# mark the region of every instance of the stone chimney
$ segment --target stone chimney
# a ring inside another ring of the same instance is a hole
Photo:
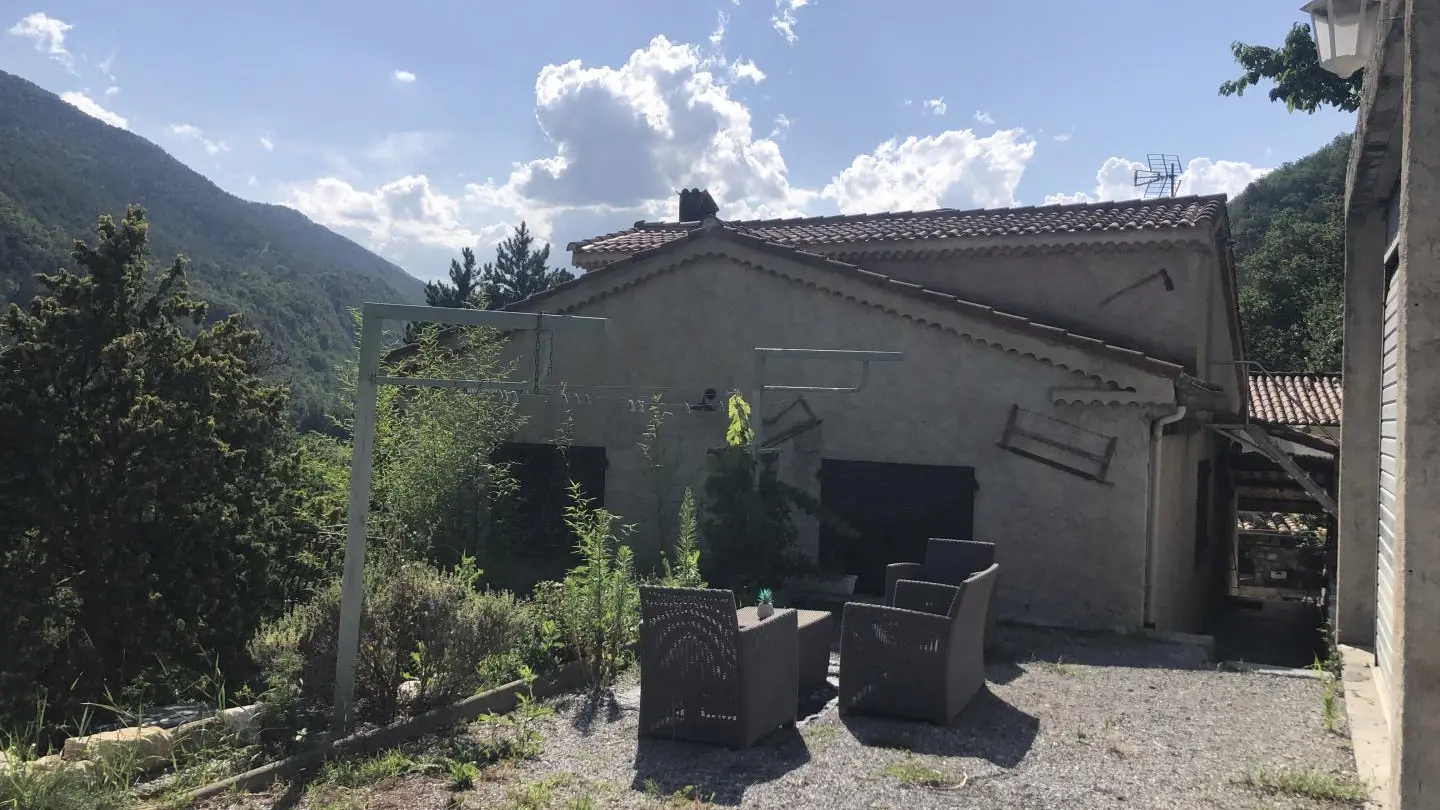
[[[708,190],[694,189],[682,189],[679,194],[678,222],[698,222],[718,215],[718,207]]]

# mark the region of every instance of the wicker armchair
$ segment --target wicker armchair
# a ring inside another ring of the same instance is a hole
[[[971,575],[995,564],[995,543],[932,538],[928,541],[924,563],[905,562],[888,565],[886,570],[885,603],[892,604],[895,583],[903,579],[953,585],[959,585]],[[987,607],[985,623],[985,650],[993,649],[996,641],[996,626],[995,593],[998,588],[998,582],[991,585],[991,594]]]
[[[893,605],[848,603],[844,611],[839,686],[839,710],[844,714],[876,714],[948,724],[985,684],[983,644],[984,615],[998,566],[993,565],[957,586],[905,580],[895,583]]]
[[[745,748],[780,726],[795,724],[799,689],[797,615],[793,610],[779,610],[759,624],[740,629],[733,592],[725,590],[641,586],[642,620],[639,643],[641,674],[639,735]]]

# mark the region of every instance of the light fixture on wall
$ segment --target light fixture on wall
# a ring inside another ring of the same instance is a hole
[[[1381,0],[1312,0],[1300,9],[1311,15],[1313,36],[1316,42],[1320,66],[1341,78],[1349,77],[1365,66],[1370,57],[1381,8]]]

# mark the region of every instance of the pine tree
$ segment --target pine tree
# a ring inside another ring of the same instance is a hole
[[[448,283],[443,280],[428,281],[425,285],[426,305],[435,307],[482,309],[486,307],[481,287],[483,282],[481,268],[477,267],[477,262],[473,249],[466,247],[461,249],[461,260],[451,259]],[[411,323],[406,326],[405,340],[408,344],[418,342],[420,330],[425,324]]]
[[[513,234],[499,245],[495,262],[485,264],[483,271],[483,289],[488,309],[499,309],[574,279],[573,274],[563,269],[552,269],[548,267],[550,248],[548,243],[537,250],[534,246],[535,240],[523,221]]]
[[[25,309],[13,304],[0,318],[0,590],[0,727],[33,719],[36,705],[45,705],[50,718],[71,719],[90,702],[141,680],[178,684],[184,676],[244,666],[244,644],[261,621],[283,608],[284,586],[302,542],[292,530],[298,470],[285,386],[264,381],[265,345],[238,315],[204,326],[205,304],[189,296],[181,257],[156,278],[147,269],[147,222],[140,208],[131,208],[120,223],[101,216],[96,247],[77,242],[73,255],[78,270],[38,276],[40,293]],[[174,695],[151,693],[145,699],[173,699]]]

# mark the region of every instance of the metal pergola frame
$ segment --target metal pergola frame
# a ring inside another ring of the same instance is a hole
[[[358,378],[355,391],[353,445],[349,486],[347,531],[342,582],[342,595],[337,651],[333,728],[338,734],[349,728],[353,706],[356,663],[358,653],[366,547],[378,386],[391,385],[458,389],[470,392],[536,390],[550,371],[549,363],[539,363],[542,350],[547,358],[554,332],[603,333],[608,323],[605,318],[376,303],[364,303],[362,309]],[[537,333],[535,375],[530,381],[466,380],[380,376],[379,365],[385,321],[484,327],[507,331],[533,331]]]
[[[751,452],[755,459],[758,477],[760,455],[764,442],[763,438],[764,422],[763,414],[764,394],[769,391],[840,393],[855,393],[865,388],[869,382],[870,362],[901,361],[905,358],[902,352],[888,351],[764,348],[756,347],[754,351],[750,418],[751,426]],[[857,385],[850,387],[767,385],[765,381],[767,359],[771,357],[804,360],[857,361],[861,363],[861,379]]]

